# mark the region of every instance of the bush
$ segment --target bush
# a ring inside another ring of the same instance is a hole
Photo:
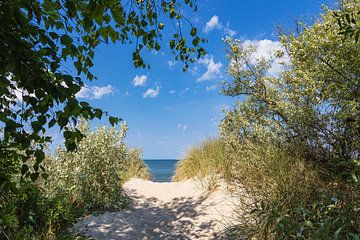
[[[74,221],[76,217],[80,214],[78,209],[70,203],[67,199],[62,196],[50,197],[46,197],[37,185],[30,181],[22,180],[19,183],[16,194],[8,195],[6,201],[1,204],[0,215],[1,228],[0,239],[17,239],[21,240],[30,239],[56,239],[56,235],[59,230],[63,230],[70,223]]]
[[[123,142],[127,129],[126,125],[122,125],[119,131],[114,128],[101,127],[94,131],[90,131],[88,123],[82,122],[79,127],[85,137],[78,145],[77,150],[73,152],[68,152],[62,148],[58,148],[55,157],[46,163],[50,173],[49,195],[62,194],[68,197],[72,203],[89,210],[94,209],[101,210],[122,208],[128,203],[128,199],[122,192],[122,184],[128,179],[133,176],[144,177],[148,177],[148,172],[146,166],[140,158],[140,151],[130,151]]]
[[[335,182],[327,177],[329,173],[318,165],[305,160],[300,153],[292,153],[287,150],[266,142],[243,142],[227,144],[227,155],[231,160],[233,181],[230,185],[239,196],[238,217],[238,224],[230,233],[256,239],[347,239],[354,239],[350,236],[358,234],[360,225],[358,217],[360,204],[358,194],[353,186],[342,182]]]
[[[209,148],[206,144],[193,150],[180,164],[178,169],[183,177],[202,176],[211,173],[220,173],[229,180],[230,185],[239,195],[239,206],[238,225],[229,231],[236,238],[261,239],[360,239],[360,187],[359,183],[360,165],[360,117],[359,79],[360,59],[359,45],[354,39],[341,36],[336,15],[330,10],[326,9],[320,20],[310,27],[303,26],[303,31],[294,35],[280,37],[281,45],[271,58],[253,58],[259,56],[255,46],[248,46],[240,41],[229,38],[224,39],[228,47],[227,55],[229,62],[227,71],[233,79],[224,83],[223,94],[243,99],[235,102],[234,107],[226,112],[220,126],[221,138],[226,147],[214,154],[214,148]],[[352,15],[358,20],[359,0],[342,1],[342,7],[337,11],[338,15]],[[275,74],[270,71],[273,64],[284,62],[284,71]],[[209,161],[207,156],[216,156],[217,161]]]
[[[141,158],[142,152],[141,154],[141,149],[128,149],[124,160],[123,163],[125,166],[125,170],[120,172],[119,173],[121,181],[121,185],[131,178],[135,178],[134,177],[148,180],[152,179],[147,166]]]

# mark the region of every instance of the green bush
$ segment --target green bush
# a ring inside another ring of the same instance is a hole
[[[129,150],[123,142],[127,129],[126,125],[122,125],[119,131],[113,127],[109,128],[105,127],[100,127],[94,131],[90,131],[88,123],[83,122],[79,127],[84,135],[84,139],[79,143],[75,152],[68,152],[62,148],[58,148],[54,157],[47,162],[47,167],[49,170],[50,176],[48,189],[50,195],[57,194],[62,194],[69,197],[71,202],[86,209],[97,209],[101,210],[122,208],[128,203],[128,199],[122,192],[122,184],[128,179],[133,176],[144,177],[148,177],[148,172],[146,166],[140,158],[140,152]]]
[[[121,181],[121,185],[131,178],[139,178],[149,180],[151,179],[151,176],[146,164],[145,163],[142,159],[141,156],[142,154],[141,149],[135,148],[137,149],[129,149],[127,150],[125,158],[123,162],[125,168],[123,171],[119,172],[119,174]]]
[[[24,180],[19,182],[16,194],[6,196],[6,202],[2,202],[0,210],[0,216],[1,228],[0,239],[17,239],[21,240],[30,239],[55,239],[57,231],[61,230],[68,226],[79,214],[79,210],[74,206],[65,198],[62,196],[50,197],[46,197],[37,185],[30,181]]]
[[[226,38],[228,63],[227,71],[232,79],[224,83],[222,94],[243,99],[235,102],[233,108],[227,111],[220,125],[221,139],[226,147],[213,154],[215,148],[211,148],[206,144],[190,152],[178,167],[179,172],[178,176],[190,177],[213,173],[219,173],[230,180],[229,184],[239,196],[239,206],[238,225],[229,230],[234,238],[261,239],[359,239],[360,229],[360,150],[360,101],[359,88],[360,50],[359,45],[354,39],[341,36],[337,18],[333,11],[326,8],[321,18],[311,26],[303,26],[303,31],[293,35],[281,36],[279,50],[274,52],[272,58],[253,58],[259,55],[255,46],[248,46],[239,40]],[[338,15],[349,14],[358,20],[359,0],[342,1],[342,7],[336,11]],[[284,65],[283,71],[275,74],[270,71],[275,61]],[[216,156],[217,162],[207,160],[209,156]]]
[[[0,167],[4,175],[0,176],[10,178],[6,185],[0,185],[0,239],[71,239],[75,237],[64,232],[64,230],[79,217],[95,209],[100,210],[114,209],[123,207],[128,203],[128,199],[122,192],[122,184],[131,177],[149,178],[149,173],[145,164],[141,159],[141,151],[138,149],[130,150],[123,142],[127,128],[124,124],[118,132],[115,128],[100,127],[95,131],[90,131],[88,124],[83,122],[79,125],[85,137],[78,145],[77,151],[69,152],[59,146],[55,156],[46,158],[44,167],[46,171],[43,176],[48,179],[38,178],[35,183],[25,178],[21,178],[21,174],[17,172],[19,168],[4,161],[0,162]]]

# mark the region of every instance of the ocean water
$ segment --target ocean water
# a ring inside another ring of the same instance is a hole
[[[179,161],[175,159],[146,159],[144,161],[149,168],[150,172],[152,176],[152,181],[159,182],[170,182],[173,175],[175,171],[176,163]]]

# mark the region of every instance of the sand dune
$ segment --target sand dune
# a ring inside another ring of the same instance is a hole
[[[124,190],[133,200],[131,208],[117,212],[106,213],[98,216],[90,216],[83,221],[76,224],[74,229],[84,235],[97,239],[115,240],[116,239],[207,239],[216,239],[220,232],[231,222],[234,208],[234,201],[230,194],[226,191],[224,184],[220,184],[218,189],[210,193],[205,190],[198,181],[191,180],[180,182],[168,182],[160,183],[138,179],[132,179],[124,184]]]

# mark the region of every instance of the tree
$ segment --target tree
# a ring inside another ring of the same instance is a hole
[[[112,116],[100,109],[91,107],[87,102],[77,100],[76,95],[84,84],[85,80],[92,80],[96,78],[91,72],[96,47],[101,43],[135,44],[132,61],[135,67],[148,67],[141,56],[144,49],[158,51],[161,47],[162,31],[165,27],[163,20],[169,19],[175,23],[175,32],[169,40],[169,45],[176,59],[184,62],[184,71],[188,68],[189,64],[204,55],[205,51],[200,45],[206,41],[198,36],[197,31],[183,14],[183,8],[187,7],[191,10],[197,10],[194,0],[185,0],[183,4],[178,1],[150,0],[143,0],[124,2],[116,0],[0,0],[0,96],[0,120],[3,128],[0,144],[1,172],[0,186],[5,189],[13,187],[11,183],[12,174],[21,170],[21,174],[35,181],[42,169],[41,164],[45,156],[44,148],[52,140],[46,133],[48,129],[58,125],[63,132],[67,149],[72,151],[83,135],[75,127],[78,118],[82,117],[88,120],[106,115],[113,126],[122,119]],[[75,76],[68,73],[63,66],[65,62],[72,62],[77,71]],[[184,33],[183,21],[191,27],[188,35]],[[36,160],[32,170],[25,162],[30,159]]]
[[[253,46],[245,49],[241,42],[227,38],[229,64],[228,72],[235,79],[224,86],[223,94],[231,96],[245,96],[245,101],[237,102],[233,110],[228,111],[222,124],[222,131],[225,136],[230,136],[238,140],[249,140],[256,141],[265,140],[289,148],[291,152],[298,148],[302,154],[306,154],[306,158],[321,162],[323,166],[332,170],[333,176],[347,176],[356,182],[360,173],[359,164],[360,150],[360,94],[359,77],[360,55],[358,43],[351,38],[345,38],[338,34],[337,17],[328,9],[322,16],[321,20],[311,26],[306,28],[298,35],[281,36],[283,50],[276,53],[273,58],[288,54],[291,61],[278,76],[270,75],[268,71],[274,59],[266,59],[250,60],[256,50]],[[356,14],[359,8],[359,1],[347,1],[340,13]]]

